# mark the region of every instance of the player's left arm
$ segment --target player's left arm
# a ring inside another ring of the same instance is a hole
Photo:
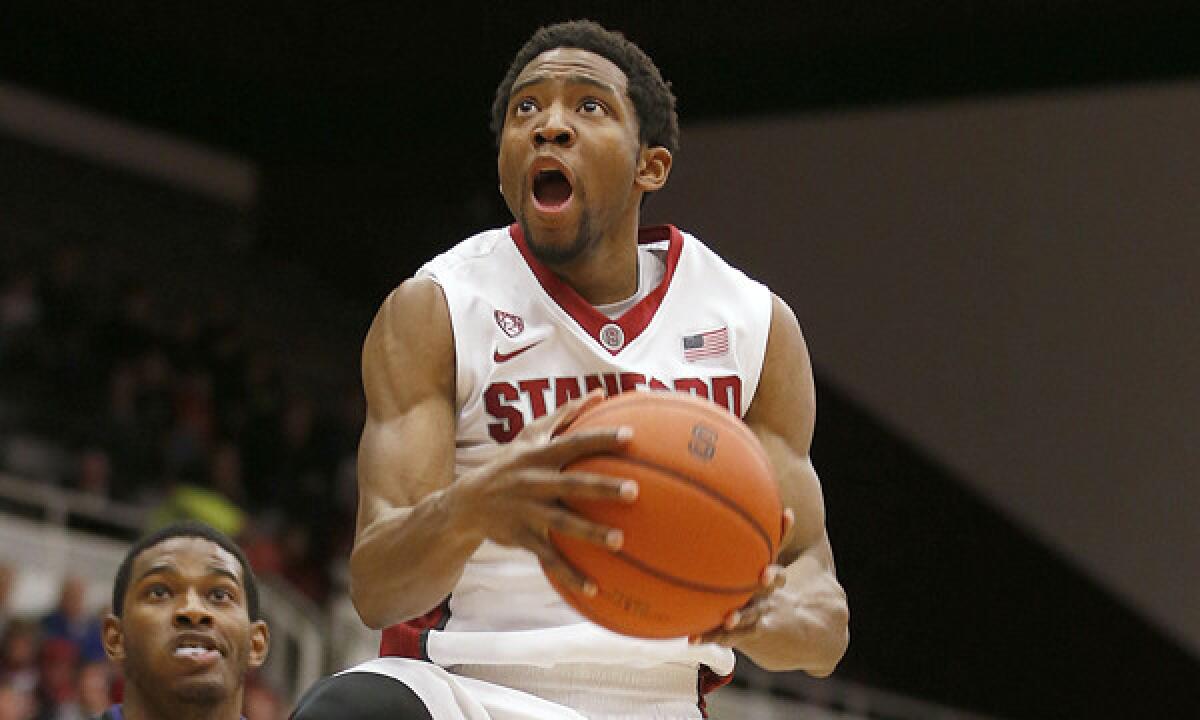
[[[784,537],[777,565],[768,568],[764,591],[739,611],[732,614],[724,626],[700,639],[733,646],[767,670],[801,670],[818,677],[828,676],[845,653],[848,643],[848,609],[846,595],[836,578],[833,557],[825,527],[825,515],[821,486],[809,455],[815,420],[815,394],[812,370],[806,345],[793,312],[775,295],[765,360],[757,392],[744,420],[760,439],[769,457],[780,488],[786,516]]]

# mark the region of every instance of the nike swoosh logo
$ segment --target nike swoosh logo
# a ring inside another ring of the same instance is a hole
[[[512,359],[541,343],[541,339],[535,342],[523,347],[509,353],[502,353],[498,350],[494,350],[493,359],[495,363],[502,363]]]

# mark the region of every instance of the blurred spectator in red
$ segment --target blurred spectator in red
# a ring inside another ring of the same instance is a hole
[[[30,691],[11,684],[4,679],[0,677],[0,720],[32,720],[35,716],[37,709],[33,695]]]
[[[0,682],[23,692],[33,693],[38,685],[37,654],[40,640],[37,623],[22,619],[12,619],[0,641]]]
[[[64,638],[73,642],[79,650],[79,656],[85,661],[93,661],[105,658],[101,636],[100,622],[97,615],[89,612],[85,604],[85,594],[86,588],[81,578],[69,576],[64,579],[57,608],[42,618],[41,627],[44,637],[48,640],[52,638]]]
[[[38,693],[43,710],[52,710],[75,704],[77,693],[77,673],[79,665],[79,648],[69,639],[62,637],[55,637],[44,640],[39,653],[39,668],[40,672]]]
[[[46,720],[88,720],[100,716],[114,701],[112,694],[112,673],[108,664],[104,662],[95,662],[83,665],[76,674],[75,690],[70,698],[60,703],[54,711],[46,715]]]

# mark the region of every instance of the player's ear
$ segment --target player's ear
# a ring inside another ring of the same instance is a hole
[[[653,192],[662,188],[665,184],[669,175],[672,163],[672,156],[669,150],[661,146],[645,146],[640,149],[638,166],[634,184],[644,192]]]
[[[102,625],[102,642],[106,655],[115,662],[120,663],[125,659],[124,637],[121,619],[109,612],[104,618]]]
[[[266,661],[269,650],[269,629],[265,621],[260,620],[250,623],[250,652],[248,660],[249,666],[254,668],[261,667]]]

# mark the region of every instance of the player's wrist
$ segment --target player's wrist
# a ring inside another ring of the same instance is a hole
[[[458,481],[426,497],[431,512],[438,518],[446,537],[458,539],[474,547],[487,538],[480,521],[474,500],[468,484]]]

